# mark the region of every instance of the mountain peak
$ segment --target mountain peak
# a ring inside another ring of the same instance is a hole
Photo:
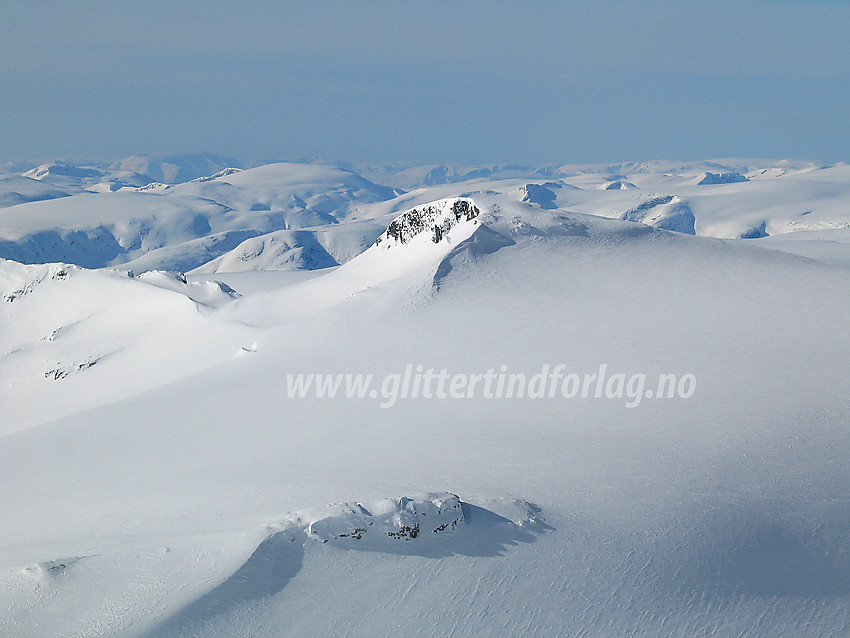
[[[400,244],[407,244],[415,238],[424,235],[429,235],[432,242],[436,244],[443,240],[452,228],[460,224],[471,221],[478,217],[482,213],[472,200],[467,198],[448,198],[428,204],[415,207],[404,212],[393,220],[389,225],[386,232],[377,238],[376,244],[390,247]]]

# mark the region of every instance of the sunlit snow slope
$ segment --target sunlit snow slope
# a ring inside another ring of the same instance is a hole
[[[265,290],[240,293],[238,284],[269,273],[245,273],[201,286],[162,272],[137,276],[58,265],[30,266],[2,262],[0,374],[6,418],[0,444],[2,533],[0,543],[0,633],[7,636],[543,635],[842,635],[850,629],[850,507],[847,500],[850,272],[847,266],[759,248],[759,240],[726,240],[696,236],[613,217],[638,205],[650,180],[655,198],[672,192],[692,210],[698,232],[703,208],[698,195],[662,187],[666,176],[627,175],[635,189],[599,190],[593,175],[546,187],[554,198],[518,182],[465,185],[462,199],[445,183],[372,204],[352,218],[388,221],[365,252],[312,278],[262,278]],[[547,364],[579,375],[596,374],[694,375],[696,386],[691,398],[617,397],[429,398],[385,400],[381,380],[410,368],[482,375],[492,369],[535,375]],[[288,374],[373,373],[376,384],[361,398],[289,397]],[[692,189],[744,189],[752,180],[687,186]],[[824,203],[842,188],[833,170],[823,181]],[[615,197],[593,217],[591,194]]]

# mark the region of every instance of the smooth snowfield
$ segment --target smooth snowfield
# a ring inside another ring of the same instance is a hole
[[[850,629],[850,504],[847,499],[850,273],[848,266],[760,248],[757,240],[723,240],[672,232],[633,222],[573,212],[555,196],[556,209],[522,199],[529,193],[511,185],[509,193],[470,194],[480,214],[459,220],[435,243],[432,228],[391,244],[387,237],[339,267],[309,278],[275,278],[245,273],[197,288],[162,273],[131,278],[121,273],[31,266],[4,263],[3,295],[31,289],[3,304],[2,382],[17,415],[0,440],[3,527],[0,551],[0,634],[14,636],[431,635],[843,635]],[[407,364],[479,375],[495,368],[533,375],[548,363],[580,374],[597,372],[603,362],[611,373],[694,374],[698,389],[689,399],[646,398],[634,409],[618,398],[403,399],[385,410],[377,399],[288,398],[288,373],[400,373]],[[44,363],[105,349],[106,343],[118,353],[61,379],[45,377]],[[452,199],[432,204],[438,225],[453,211]],[[591,191],[621,197],[634,190],[561,189],[567,197]],[[695,188],[744,188],[755,181],[691,186]]]

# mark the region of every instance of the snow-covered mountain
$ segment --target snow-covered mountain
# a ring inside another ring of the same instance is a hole
[[[23,172],[23,176],[58,186],[102,192],[113,191],[123,187],[140,187],[152,183],[176,184],[211,175],[228,167],[243,167],[240,161],[208,154],[188,155],[174,155],[156,154],[132,156],[113,162],[71,162],[63,160],[56,160],[40,164]]]
[[[0,208],[6,207],[28,202],[53,199],[70,195],[72,191],[61,187],[43,183],[42,181],[30,178],[23,175],[7,174],[0,174]]]
[[[453,180],[419,180],[409,193],[397,188],[419,170],[386,166],[366,172],[396,186],[380,186],[351,171],[326,165],[279,163],[243,170],[230,166],[180,184],[157,182],[130,169],[148,170],[151,158],[132,158],[104,168],[51,164],[0,179],[0,253],[0,257],[25,263],[66,262],[88,267],[121,267],[139,272],[151,269],[209,272],[228,270],[320,268],[344,263],[367,247],[397,213],[411,206],[442,198],[477,193],[498,193],[548,209],[561,209],[636,221],[675,231],[716,237],[758,239],[772,246],[825,257],[842,251],[834,246],[850,223],[847,211],[848,168],[843,165],[825,167],[809,162],[771,162],[737,161],[689,163],[662,162],[597,166],[525,167],[513,165],[443,169]],[[219,169],[211,156],[189,157],[185,165]],[[196,175],[187,168],[181,176]]]
[[[0,263],[0,399],[4,408],[0,449],[0,512],[0,634],[11,636],[157,636],[466,634],[489,635],[743,635],[841,635],[850,609],[846,466],[850,344],[844,335],[850,301],[845,229],[836,226],[831,263],[761,248],[763,239],[720,239],[698,235],[706,228],[732,236],[759,218],[772,233],[805,201],[814,227],[785,231],[784,236],[828,232],[816,223],[840,224],[848,170],[841,166],[725,184],[689,184],[705,167],[684,174],[628,173],[635,189],[600,190],[612,177],[590,172],[573,178],[482,180],[395,194],[337,168],[274,165],[148,193],[101,193],[9,207],[6,217],[35,228],[97,224],[111,230],[138,218],[171,244],[136,253],[138,262],[170,246],[185,246],[178,225],[203,213],[212,231],[237,233],[258,214],[255,235],[206,264],[216,280],[155,271],[138,274],[58,264]],[[309,266],[304,232],[328,254],[347,245],[344,263],[303,278],[297,272],[245,271],[237,263]],[[652,379],[668,374],[695,379],[692,394],[657,397]],[[495,393],[511,373],[529,381],[527,395]],[[695,235],[662,228],[685,213],[692,212]],[[359,394],[344,395],[356,374],[373,375]],[[564,379],[549,391],[534,391],[537,380]],[[569,391],[571,374],[589,389]],[[268,230],[274,217],[293,228]]]
[[[355,216],[358,205],[387,200],[395,196],[395,190],[373,184],[355,174],[332,167],[296,164],[274,164],[237,172],[224,171],[215,179],[199,180],[163,188],[122,188],[119,192],[80,193],[57,206],[57,201],[40,201],[0,209],[0,256],[25,263],[68,262],[91,268],[122,265],[129,269],[171,269],[190,270],[201,266],[238,247],[246,239],[281,230],[324,228]],[[352,232],[364,234],[368,244],[381,230],[361,224]],[[310,232],[301,235],[307,244],[316,243]],[[342,258],[351,252],[344,249],[329,259]],[[319,260],[313,267],[329,265]]]
[[[850,310],[849,167],[727,161],[590,167],[550,174],[477,177],[400,192],[400,181],[383,187],[349,170],[319,165],[273,164],[150,189],[82,193],[0,209],[0,255],[22,259],[0,261],[0,479],[4,485],[0,542],[0,635],[15,636],[432,635],[843,635],[850,617],[848,491],[850,347],[845,328]],[[703,183],[706,173],[746,176]]]
[[[128,157],[113,163],[109,167],[110,171],[138,174],[146,176],[149,182],[157,182],[169,184],[180,183],[212,175],[228,167],[242,167],[241,162],[233,159],[209,154],[187,155],[140,155]]]

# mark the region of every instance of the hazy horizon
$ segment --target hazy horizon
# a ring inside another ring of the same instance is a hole
[[[77,4],[8,2],[0,30],[0,109],[3,115],[0,155],[4,160],[111,158],[150,153],[187,154],[205,152],[238,158],[320,158],[343,162],[462,163],[606,163],[668,158],[704,159],[722,157],[811,158],[826,162],[846,161],[850,102],[850,4],[824,1],[670,2],[608,2],[540,3],[524,6],[505,3],[430,3],[426,6],[380,2],[287,4],[257,2],[236,6],[220,2],[147,3],[144,8],[98,1]]]
[[[167,152],[136,153],[120,157],[85,157],[51,156],[36,158],[14,158],[0,157],[0,166],[12,172],[25,172],[40,166],[58,163],[73,166],[94,166],[103,167],[119,163],[132,157],[149,158],[156,160],[173,160],[205,157],[229,161],[228,167],[253,168],[274,163],[314,164],[334,166],[354,171],[382,167],[397,170],[444,166],[474,169],[478,167],[502,167],[514,165],[519,168],[568,167],[573,166],[578,169],[596,166],[602,167],[656,162],[686,165],[717,164],[717,169],[726,168],[732,169],[737,163],[746,163],[760,167],[783,164],[797,165],[809,162],[826,166],[843,165],[849,163],[843,160],[829,162],[816,157],[773,157],[767,158],[745,157],[685,157],[681,158],[669,157],[631,158],[613,159],[609,161],[587,162],[552,161],[548,162],[500,162],[483,160],[478,162],[456,162],[449,158],[439,161],[420,163],[407,161],[375,160],[350,161],[329,157],[237,157],[211,152],[202,151],[198,152],[175,153]]]

